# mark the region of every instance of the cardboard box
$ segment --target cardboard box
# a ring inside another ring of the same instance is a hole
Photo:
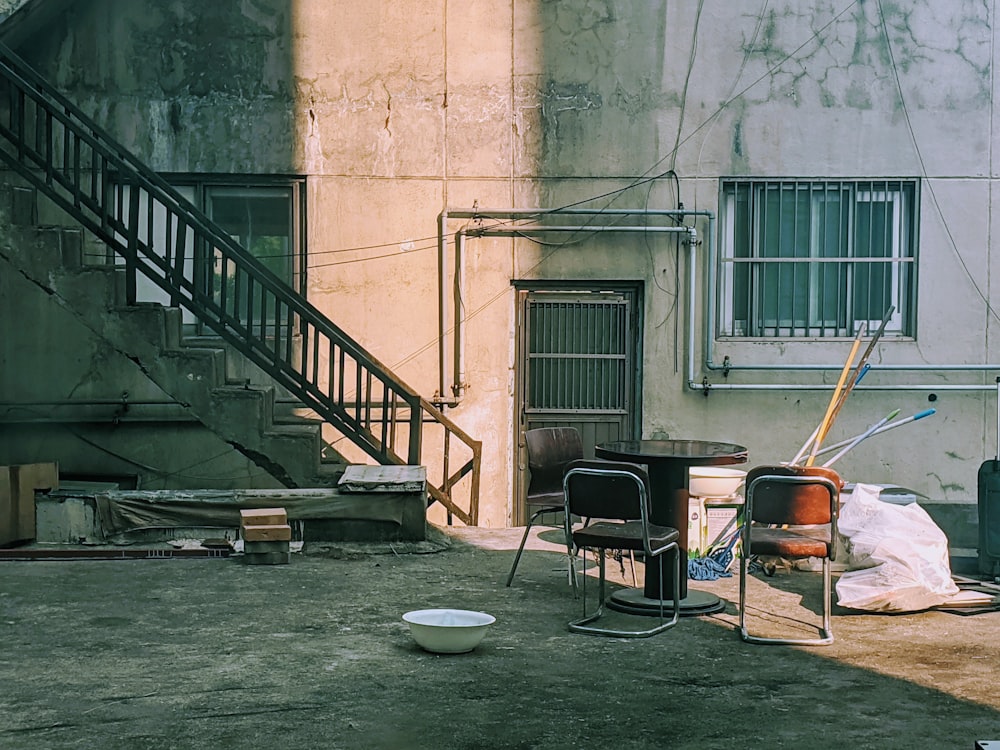
[[[705,524],[705,507],[703,499],[699,496],[689,495],[688,518],[688,558],[700,557],[704,548]]]
[[[740,506],[734,504],[720,505],[705,505],[704,512],[705,522],[704,529],[703,546],[706,551],[730,536],[735,531],[739,528]]]

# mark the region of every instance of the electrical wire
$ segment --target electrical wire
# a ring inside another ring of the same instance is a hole
[[[732,100],[733,96],[749,62],[750,57],[756,47],[756,43],[763,25],[764,18],[769,4],[769,0],[763,0],[762,6],[757,16],[757,21],[750,42],[745,46],[743,59],[732,84],[727,99]],[[702,142],[697,161],[697,169],[699,175],[703,152],[712,128],[719,120],[718,115],[722,110],[712,115],[712,123]]]
[[[724,110],[758,84],[778,71],[785,63],[818,38],[853,7],[858,4],[859,0],[853,0],[803,42],[739,91],[728,98],[714,111],[684,137],[680,136],[680,125],[674,147],[640,175],[625,186],[554,208],[542,210],[532,215],[494,223],[491,228],[512,226],[515,221],[534,220],[563,211],[599,201],[609,199],[607,203],[587,220],[580,230],[562,242],[545,244],[552,249],[524,272],[529,273],[544,263],[553,253],[566,246],[580,242],[576,235],[582,233],[622,196],[629,191],[672,175],[677,182],[679,191],[679,180],[673,168],[651,175],[658,168],[668,159],[675,159],[678,151],[699,132],[714,121]],[[412,253],[436,247],[436,238],[428,237],[418,241],[434,239],[435,244],[408,251],[324,264],[308,265],[311,269],[358,263]],[[467,320],[473,318],[507,294],[509,287],[505,287],[466,316]],[[410,240],[383,244],[309,253],[310,257],[314,255],[336,252],[350,252],[402,244]],[[437,344],[436,338],[398,362],[396,366],[405,364]],[[689,61],[688,77],[697,47],[695,39]],[[291,257],[293,253],[279,255],[262,257]],[[699,18],[702,6],[699,2]],[[761,25],[759,16],[757,29]]]
[[[696,57],[698,45],[698,33],[705,0],[699,0],[695,17],[691,50],[689,56],[687,69],[681,94],[681,102],[674,148],[671,152],[671,171],[676,170],[676,157],[679,147],[686,108],[687,95]]]
[[[612,199],[583,226],[582,233],[600,215],[600,211],[607,208],[627,191],[670,175],[677,176],[673,168],[651,176],[650,173],[661,165],[668,159],[675,158],[679,149],[705,127],[710,124],[730,105],[744,96],[748,91],[780,69],[784,64],[816,39],[860,1],[853,0],[826,23],[814,32],[810,37],[738,92],[732,95],[688,134],[681,139],[679,129],[674,148],[626,186],[550,209],[545,209],[535,214],[495,223],[494,227],[509,226],[515,221],[529,219],[535,220],[542,217],[608,198]],[[697,40],[694,41],[689,62],[688,78],[697,48]],[[759,32],[763,15],[763,11],[758,17],[754,40]],[[572,237],[561,243],[551,243],[555,247],[565,246],[572,241]],[[699,19],[703,3],[699,2]]]
[[[900,102],[900,106],[927,191],[938,215],[951,247],[975,292],[985,304],[988,314],[1000,321],[997,312],[990,303],[988,296],[982,289],[963,258],[932,185],[921,150],[918,143],[906,103],[892,46],[881,0],[876,0],[882,32],[884,36],[893,76]]]
[[[311,269],[324,268],[345,265],[349,265],[361,262],[390,258],[397,258],[428,250],[437,248],[437,244],[414,248],[404,251],[356,259],[315,264],[309,264],[306,268]],[[258,258],[269,256],[257,256]],[[312,257],[311,253],[308,257]]]

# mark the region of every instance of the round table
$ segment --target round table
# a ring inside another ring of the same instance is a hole
[[[646,465],[650,483],[650,522],[678,529],[681,564],[679,592],[681,615],[701,615],[721,611],[725,604],[716,596],[708,592],[688,590],[687,560],[688,554],[688,474],[690,466],[739,464],[747,461],[747,448],[729,443],[698,440],[667,439],[663,440],[628,440],[602,444],[595,446],[595,455],[600,458]],[[661,555],[658,564],[647,563],[643,590],[627,589],[614,593],[607,602],[610,608],[635,614],[658,615],[660,611],[659,587],[661,578],[667,608],[672,607],[673,584],[669,569],[663,570],[667,555]]]

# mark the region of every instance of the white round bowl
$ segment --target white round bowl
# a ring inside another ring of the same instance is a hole
[[[728,497],[734,494],[744,482],[747,472],[742,470],[719,467],[707,466],[703,467],[690,467],[689,472],[689,491],[691,495],[702,497]]]
[[[410,630],[417,644],[426,650],[435,653],[451,654],[464,653],[471,651],[481,642],[489,626],[495,622],[495,617],[486,613],[473,611],[453,609],[428,609],[407,612],[401,618],[409,624]]]

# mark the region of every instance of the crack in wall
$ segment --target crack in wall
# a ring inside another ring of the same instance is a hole
[[[264,454],[249,448],[234,440],[227,440],[227,443],[252,462],[290,489],[297,489],[299,486],[283,466]]]

